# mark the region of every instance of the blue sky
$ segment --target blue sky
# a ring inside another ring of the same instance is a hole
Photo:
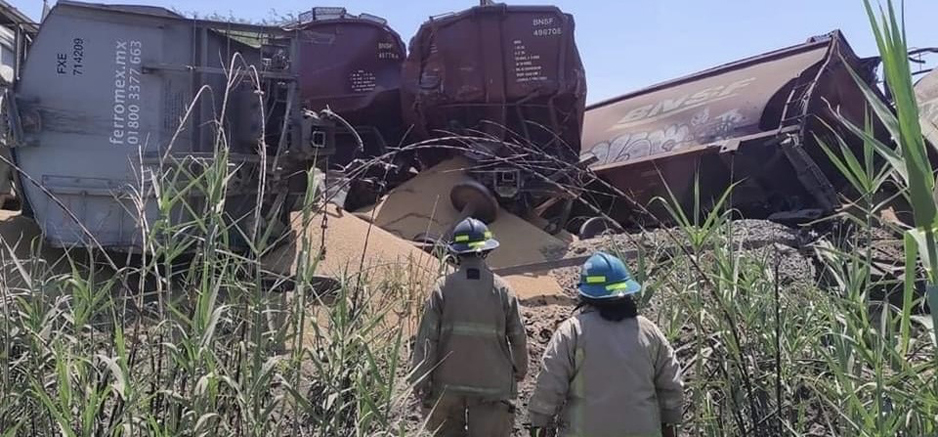
[[[822,34],[838,28],[843,31],[852,47],[862,56],[874,55],[876,50],[862,0],[608,0],[511,0],[509,4],[554,4],[575,17],[577,42],[587,73],[590,103],[672,78],[744,57],[802,42],[812,35]],[[289,12],[299,12],[314,6],[344,6],[352,13],[366,12],[386,18],[407,42],[427,16],[470,7],[478,3],[472,0],[344,0],[326,0],[322,3],[291,0],[121,0],[112,2],[159,5],[202,15],[214,13],[255,20],[260,20]],[[911,47],[938,46],[938,0],[906,0],[906,29]],[[42,9],[42,0],[7,0],[30,16],[38,19]],[[933,55],[930,64],[938,63],[938,55]]]

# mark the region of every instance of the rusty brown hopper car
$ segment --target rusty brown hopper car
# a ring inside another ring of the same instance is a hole
[[[877,91],[875,69],[879,60],[858,58],[838,30],[828,34],[808,39],[805,43],[727,64],[590,106],[584,121],[583,152],[599,158],[592,168],[603,179],[632,198],[633,204],[619,198],[605,204],[619,222],[636,221],[642,206],[661,205],[651,200],[659,196],[669,200],[668,186],[687,211],[695,207],[695,196],[701,201],[701,208],[719,197],[734,183],[738,183],[731,196],[732,206],[745,217],[803,220],[820,216],[838,207],[848,186],[816,140],[816,135],[835,145],[831,128],[843,135],[856,154],[861,154],[862,142],[840,126],[833,111],[838,111],[859,126],[863,126],[867,106],[860,88],[847,70],[851,68]],[[874,123],[875,134],[886,142],[888,137],[880,125]],[[655,221],[667,216],[652,208]],[[695,177],[699,182],[699,195],[695,193]]]
[[[301,58],[305,64],[300,68],[298,85],[301,98],[305,107],[317,111],[328,107],[349,122],[355,129],[364,143],[363,156],[376,156],[384,153],[389,145],[396,146],[400,140],[402,124],[400,106],[401,67],[406,55],[406,49],[401,38],[382,18],[366,14],[351,15],[343,8],[315,8],[299,16],[299,23],[291,27],[299,32]],[[343,166],[352,160],[357,141],[346,131],[336,139],[341,143],[332,159]]]
[[[536,174],[552,175],[578,161],[586,91],[585,72],[575,43],[573,17],[554,6],[521,6],[493,4],[435,17],[424,23],[410,43],[410,52],[404,65],[402,97],[405,122],[419,139],[441,138],[453,134],[496,139],[491,141],[456,142],[449,146],[466,146],[483,152],[471,156],[487,170],[473,174],[498,197],[503,206],[520,213],[528,212],[553,196],[554,186]],[[420,150],[420,165],[432,165],[453,154],[452,149]]]
[[[938,68],[919,79],[915,86],[915,91],[919,106],[923,133],[928,141],[934,145],[938,146]]]
[[[432,18],[423,24],[411,42],[411,50],[404,67],[404,120],[413,125],[417,134],[427,138],[454,133],[472,135],[482,133],[506,140],[519,140],[522,136],[542,148],[555,151],[555,155],[574,161],[579,145],[586,91],[584,71],[575,43],[573,17],[552,6],[510,6],[498,3]]]

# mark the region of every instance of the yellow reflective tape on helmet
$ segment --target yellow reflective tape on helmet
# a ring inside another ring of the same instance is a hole
[[[466,244],[471,247],[480,247],[485,245],[485,241],[479,241],[477,242],[472,242]]]
[[[604,276],[587,276],[586,279],[586,283],[589,284],[593,284],[602,283],[606,281],[606,277]]]
[[[492,238],[492,232],[488,231],[487,230],[484,234],[484,238],[488,239],[491,238]]]
[[[612,291],[621,289],[625,289],[629,287],[629,283],[627,282],[619,282],[621,283],[612,284],[605,286],[606,290]]]
[[[469,235],[456,235],[454,239],[455,242],[462,242],[467,241],[471,238],[470,237]]]

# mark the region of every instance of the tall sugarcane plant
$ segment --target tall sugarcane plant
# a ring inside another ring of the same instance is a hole
[[[934,173],[920,123],[919,110],[913,86],[904,21],[904,4],[900,3],[899,8],[890,0],[884,6],[877,2],[875,9],[870,0],[863,0],[869,20],[881,57],[884,77],[894,102],[892,108],[881,99],[868,83],[851,70],[852,77],[863,91],[870,108],[890,134],[895,144],[887,144],[876,137],[869,126],[859,126],[840,116],[840,121],[854,134],[862,138],[867,146],[872,146],[894,171],[896,181],[913,210],[914,225],[906,230],[906,253],[919,258],[926,272],[926,298],[932,311],[933,326],[938,326],[938,285],[938,249],[936,245],[936,230],[938,226],[938,212]],[[906,286],[906,294],[911,293],[911,289]],[[907,314],[910,308],[903,308],[903,312]],[[908,325],[908,318],[904,318],[904,325]]]

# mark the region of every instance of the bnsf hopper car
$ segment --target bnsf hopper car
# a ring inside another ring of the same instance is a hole
[[[490,139],[494,141],[452,142],[450,146],[467,148],[484,170],[474,173],[508,209],[527,212],[558,194],[546,177],[560,178],[555,173],[577,163],[586,91],[584,71],[574,39],[574,19],[553,6],[513,6],[498,4],[480,6],[460,12],[432,18],[423,24],[410,44],[410,52],[404,65],[402,98],[405,123],[422,139],[459,135]],[[450,148],[418,152],[421,165],[432,165],[453,153]]]
[[[842,134],[857,157],[862,155],[862,141],[844,128],[833,112],[837,111],[858,126],[863,126],[868,106],[860,88],[847,70],[852,69],[878,94],[875,72],[878,59],[858,59],[838,30],[800,44],[718,67],[589,106],[585,117],[582,152],[597,159],[591,168],[603,179],[629,196],[631,203],[612,196],[600,200],[613,212],[613,218],[624,224],[650,218],[639,213],[657,196],[669,199],[668,186],[686,210],[694,209],[695,177],[699,182],[699,198],[703,206],[720,197],[733,183],[738,183],[731,196],[731,206],[746,217],[801,221],[816,218],[840,206],[840,194],[851,188],[817,142],[818,136],[839,151],[834,133]],[[872,115],[875,134],[888,144],[889,136]],[[652,208],[654,222],[669,216],[661,210]]]
[[[331,158],[337,165],[346,166],[355,158],[380,156],[386,152],[388,146],[397,146],[401,140],[402,128],[400,95],[401,67],[406,55],[406,49],[400,36],[386,24],[384,19],[367,14],[351,15],[343,8],[315,8],[299,16],[299,23],[288,28],[298,32],[300,55],[304,62],[299,71],[299,91],[304,107],[317,111],[328,108],[342,116],[355,130],[363,142],[364,150],[358,150],[357,140],[347,129],[337,129],[336,152]]]

